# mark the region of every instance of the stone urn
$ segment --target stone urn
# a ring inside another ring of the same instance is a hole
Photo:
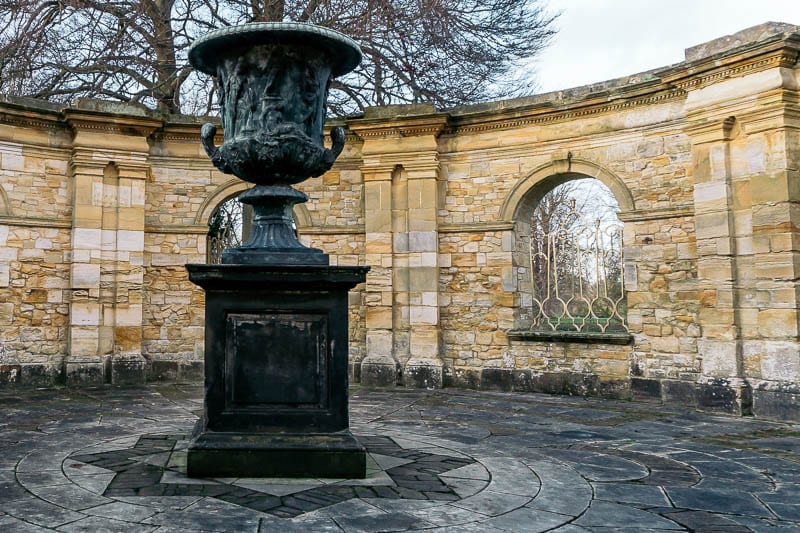
[[[223,251],[222,262],[230,264],[328,265],[328,257],[322,251],[306,247],[298,241],[292,222],[292,206],[307,201],[307,196],[291,186],[311,177],[317,177],[329,170],[344,146],[344,130],[337,127],[331,130],[331,148],[325,148],[323,130],[328,92],[333,78],[353,70],[361,60],[361,51],[353,40],[335,31],[307,24],[278,22],[246,24],[217,30],[197,40],[189,50],[189,61],[195,68],[216,78],[220,101],[224,144],[215,146],[216,125],[206,123],[201,130],[202,144],[215,166],[224,173],[231,174],[256,185],[239,196],[240,201],[254,206],[254,218],[250,238],[243,246]]]

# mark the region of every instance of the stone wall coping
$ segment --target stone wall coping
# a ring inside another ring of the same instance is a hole
[[[330,122],[344,123],[352,130],[383,135],[388,130],[406,129],[405,134],[418,135],[465,128],[480,131],[505,127],[521,121],[528,123],[565,119],[641,105],[651,105],[685,97],[686,92],[731,77],[796,63],[800,50],[800,27],[784,23],[769,22],[686,49],[687,61],[610,80],[562,90],[512,99],[454,107],[439,111],[429,104],[398,105],[367,109],[360,115],[336,119]],[[164,115],[135,104],[88,99],[81,99],[73,106],[23,97],[0,95],[0,122],[18,122],[23,117],[51,123],[50,127],[67,124],[70,116],[107,115],[124,122],[141,121],[166,133],[165,138],[177,140],[194,138],[193,128],[198,130],[203,122],[219,120],[212,117],[191,117],[176,115]]]
[[[800,26],[779,22],[770,21],[738,31],[730,35],[722,36],[714,39],[685,49],[685,60],[689,62],[721,54],[738,48],[767,40],[788,38],[791,34],[800,32]]]

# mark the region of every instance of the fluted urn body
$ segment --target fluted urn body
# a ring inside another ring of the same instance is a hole
[[[208,34],[194,43],[189,52],[189,60],[195,68],[217,78],[224,142],[221,146],[215,146],[216,125],[206,124],[202,129],[201,135],[204,148],[218,169],[257,185],[241,195],[239,200],[254,205],[255,216],[251,238],[240,248],[223,252],[223,263],[298,264],[327,264],[327,255],[299,244],[292,227],[292,206],[308,198],[290,186],[308,178],[319,176],[330,169],[344,145],[344,131],[339,127],[331,131],[332,144],[329,149],[324,146],[323,126],[325,121],[327,96],[332,79],[353,69],[361,59],[360,49],[351,39],[335,31],[306,24],[290,23],[254,23],[222,29]]]

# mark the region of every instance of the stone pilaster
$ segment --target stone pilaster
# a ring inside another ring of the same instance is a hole
[[[404,379],[406,386],[421,388],[437,388],[442,386],[442,363],[440,358],[438,234],[437,221],[438,189],[437,183],[438,159],[435,152],[403,167],[407,177],[405,181],[405,220],[399,220],[406,225],[394,234],[398,245],[397,254],[405,253],[406,264],[398,268],[397,274],[406,281],[406,285],[397,287],[397,295],[407,302],[408,316],[408,357],[405,362]],[[405,250],[399,247],[405,245]]]
[[[98,383],[131,384],[144,383],[146,362],[142,354],[142,325],[145,186],[147,175],[147,136],[155,127],[154,121],[144,120],[140,123],[134,118],[97,117],[93,114],[76,112],[68,118],[76,132],[71,163],[71,175],[73,182],[73,200],[70,323],[69,328],[69,352],[64,362],[67,384]]]
[[[701,380],[698,400],[702,407],[737,413],[749,412],[751,397],[744,373],[742,354],[740,293],[738,285],[736,221],[731,154],[731,141],[738,131],[734,118],[703,118],[690,123],[687,131],[692,143],[692,169],[696,223],[698,284],[701,306],[699,313],[701,336],[698,340],[698,349],[702,356]]]
[[[792,70],[796,63],[798,41],[792,39],[756,51],[743,49],[740,54],[732,54],[723,62],[695,61],[694,80],[678,83],[689,90],[686,101],[687,130],[692,142],[694,196],[696,224],[701,337],[697,346],[703,362],[699,404],[731,412],[787,416],[771,409],[769,404],[798,405],[800,395],[794,384],[785,391],[784,384],[793,382],[800,366],[797,280],[800,275],[797,202],[800,198],[798,187],[798,159],[791,142],[798,139],[798,111],[796,82]],[[749,65],[734,71],[728,66],[738,61]],[[775,393],[787,396],[776,401]]]
[[[430,107],[411,106],[412,116],[399,121],[384,119],[385,110],[375,110],[380,116],[371,117],[369,110],[365,119],[350,123],[350,127],[364,140],[362,174],[364,178],[366,223],[366,264],[373,267],[367,277],[366,296],[367,357],[362,361],[361,374],[362,384],[387,386],[397,382],[397,368],[401,369],[405,386],[432,388],[441,387],[443,366],[440,354],[438,244],[437,211],[439,202],[437,137],[447,117],[432,112]]]
[[[370,214],[365,219],[365,247],[366,263],[372,267],[366,277],[365,293],[366,315],[366,344],[367,354],[361,364],[361,383],[370,386],[391,386],[396,384],[398,379],[398,364],[394,353],[393,310],[394,301],[393,297],[392,212],[392,167],[373,165],[369,168],[361,168],[364,179],[365,211]]]
[[[796,381],[800,369],[800,294],[797,281],[800,277],[800,184],[800,107],[795,90],[773,92],[759,98],[759,109],[740,114],[739,118],[743,132],[743,140],[737,148],[739,172],[745,179],[740,196],[748,208],[749,218],[748,252],[750,259],[746,269],[742,269],[743,301],[742,317],[743,357],[744,370],[753,388],[753,411],[755,415],[780,418],[797,419],[800,408],[800,387]]]

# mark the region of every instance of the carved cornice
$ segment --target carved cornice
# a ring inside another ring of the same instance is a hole
[[[683,90],[688,91],[699,89],[725,80],[730,78],[739,77],[774,68],[779,68],[783,67],[790,68],[796,63],[798,54],[796,50],[781,50],[772,55],[747,62],[747,63],[716,68],[700,76],[694,76],[688,79],[675,80],[675,85]]]
[[[444,133],[448,134],[467,133],[478,133],[552,123],[589,117],[600,114],[621,111],[632,108],[664,103],[685,98],[686,90],[673,88],[667,89],[662,88],[658,92],[644,96],[629,98],[609,96],[591,98],[572,105],[564,105],[559,108],[549,105],[539,105],[522,110],[514,109],[509,112],[515,116],[500,116],[495,112],[488,112],[472,116],[451,116],[451,122]]]
[[[223,133],[219,119],[208,117],[196,117],[197,122],[167,122],[157,131],[153,135],[155,140],[164,142],[193,143],[200,144],[200,131],[204,123],[209,122],[216,124],[218,126],[214,141],[220,145],[223,141]]]
[[[106,113],[89,112],[73,109],[68,109],[64,111],[65,122],[75,131],[85,131],[95,133],[148,137],[164,125],[162,120],[148,117],[139,117],[119,115],[114,115]]]
[[[436,137],[444,130],[449,117],[443,113],[435,113],[417,116],[385,118],[361,119],[355,119],[348,122],[349,129],[356,135],[362,139],[375,138],[397,138],[421,136],[431,136]]]
[[[384,127],[379,129],[365,130],[360,130],[359,133],[362,138],[379,137],[407,137],[431,135],[436,137],[442,130],[441,126],[435,125],[429,126],[399,125]]]
[[[334,127],[340,127],[344,129],[345,133],[346,146],[359,145],[363,143],[363,139],[350,129],[348,124],[342,119],[334,119],[325,123],[323,130],[324,139],[329,139],[331,131]]]
[[[788,38],[776,37],[770,40],[759,42],[747,47],[680,64],[670,69],[664,69],[660,74],[662,80],[686,91],[696,90],[730,78],[739,77],[775,68],[794,68],[800,57],[800,37],[796,34]]]
[[[63,131],[65,128],[63,124],[58,121],[57,117],[47,117],[32,113],[18,112],[14,110],[5,109],[0,112],[0,124],[4,124],[16,127],[43,130],[52,132]]]
[[[0,123],[18,127],[55,131],[64,130],[64,125],[61,119],[60,106],[45,101],[28,98],[12,97],[0,94]]]

